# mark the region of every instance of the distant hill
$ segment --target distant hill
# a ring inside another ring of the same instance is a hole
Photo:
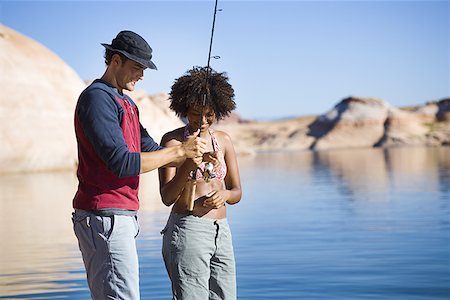
[[[76,144],[73,126],[73,115],[77,98],[86,85],[70,67],[56,55],[37,42],[7,27],[0,25],[0,67],[1,71],[0,86],[2,93],[0,97],[0,116],[2,121],[0,128],[0,173],[59,170],[73,170],[77,163]],[[215,128],[225,130],[232,137],[237,152],[241,154],[250,154],[261,151],[308,150],[316,151],[343,148],[368,147],[420,146],[441,146],[450,145],[450,99],[444,99],[405,109],[397,108],[380,99],[360,97],[348,97],[339,102],[327,112],[319,116],[295,117],[272,121],[255,121],[245,120],[236,112],[217,124]],[[184,125],[169,109],[168,95],[164,93],[150,96],[144,91],[136,91],[130,94],[139,107],[141,122],[158,143],[165,132]]]
[[[274,121],[240,123],[219,125],[218,128],[229,133],[234,141],[238,153],[249,154],[261,151],[302,150],[314,150],[314,151],[345,148],[379,147],[414,146],[443,146],[450,145],[450,98],[426,103],[422,106],[412,107],[405,109],[397,108],[380,99],[360,97],[349,97],[342,100],[326,113],[318,116],[299,117]]]
[[[1,71],[0,84],[0,115],[1,119],[0,136],[1,143],[0,152],[0,173],[24,171],[55,170],[73,168],[76,161],[76,147],[73,126],[73,111],[76,99],[85,86],[77,74],[56,55],[37,42],[7,27],[0,25],[0,67]]]
[[[0,68],[1,72],[0,81],[0,117],[2,121],[0,127],[0,174],[5,173],[29,171],[73,170],[77,163],[76,143],[73,122],[74,110],[79,93],[86,87],[86,83],[81,80],[74,70],[56,55],[39,43],[5,26],[0,25]],[[168,104],[165,95],[146,96],[144,92],[135,92],[143,125],[158,142],[163,133],[177,126],[181,126],[182,122],[173,114],[169,113]]]

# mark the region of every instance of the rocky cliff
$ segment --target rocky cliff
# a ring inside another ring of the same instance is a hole
[[[73,126],[73,111],[76,99],[85,85],[75,72],[56,55],[37,42],[0,24],[0,67],[1,71],[0,86],[1,93],[0,100],[0,116],[1,120],[0,135],[1,144],[0,153],[0,173],[24,171],[53,170],[72,168],[76,162],[76,147]]]
[[[429,102],[422,106],[405,109],[398,108],[380,99],[359,97],[349,97],[344,99],[323,115],[303,117],[285,120],[268,122],[254,122],[218,125],[218,128],[227,131],[235,142],[236,149],[240,153],[253,153],[259,151],[282,150],[323,150],[345,148],[411,146],[433,146],[450,145],[450,99],[443,99],[439,101]]]
[[[0,173],[31,171],[66,170],[73,170],[77,163],[76,144],[73,125],[73,116],[77,98],[86,85],[70,67],[56,55],[37,42],[7,27],[0,25],[0,89],[2,93],[0,97],[0,117],[2,121],[0,128]],[[158,143],[163,133],[181,125],[181,121],[169,111],[167,98],[166,94],[148,96],[145,92],[137,91],[133,95],[140,110],[141,122]]]
[[[25,171],[73,170],[77,163],[76,148],[73,125],[73,113],[78,95],[87,86],[73,70],[56,55],[37,42],[0,24],[0,88],[2,92],[0,99],[0,115],[2,122],[0,128],[0,173],[20,172]],[[261,151],[296,150],[322,150],[344,148],[385,147],[417,145],[432,146],[450,145],[450,99],[429,102],[421,106],[404,109],[398,108],[380,99],[348,96],[322,115],[301,117],[282,120],[259,122],[244,121],[237,113],[231,114],[230,118],[219,123],[216,127],[229,133],[233,140],[237,152],[241,154],[249,154]],[[164,133],[184,124],[169,109],[168,95],[164,93],[151,96],[139,90],[130,94],[139,107],[141,122],[158,143]]]

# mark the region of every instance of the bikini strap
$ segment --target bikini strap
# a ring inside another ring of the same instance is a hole
[[[214,132],[211,132],[208,128],[209,132],[210,136],[211,136],[211,140],[213,149],[214,152],[219,151],[220,151],[220,146],[217,140],[217,139],[213,133]]]

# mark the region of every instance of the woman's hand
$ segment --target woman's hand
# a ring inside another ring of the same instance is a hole
[[[216,209],[222,207],[228,199],[230,194],[228,190],[216,190],[218,191],[213,191],[207,194],[206,197],[205,201],[203,202],[203,206],[206,207]]]
[[[211,162],[213,164],[214,168],[216,168],[220,167],[221,163],[219,159],[218,158],[218,151],[214,151],[216,152],[208,152],[203,154],[203,161],[207,162]]]

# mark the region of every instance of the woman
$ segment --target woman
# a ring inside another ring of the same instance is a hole
[[[162,139],[161,145],[168,147],[180,144],[190,135],[198,131],[201,138],[207,139],[209,148],[202,158],[187,159],[177,167],[160,168],[159,172],[160,180],[160,191],[163,203],[173,207],[166,226],[163,230],[163,255],[167,271],[172,283],[173,299],[236,299],[236,278],[235,265],[231,234],[226,218],[226,204],[234,205],[241,200],[241,187],[236,155],[230,137],[224,132],[211,129],[212,123],[227,116],[235,108],[234,91],[225,74],[216,72],[211,69],[195,67],[176,80],[170,93],[171,109],[179,116],[188,120],[187,125],[165,134]],[[193,200],[193,209],[189,204]]]

